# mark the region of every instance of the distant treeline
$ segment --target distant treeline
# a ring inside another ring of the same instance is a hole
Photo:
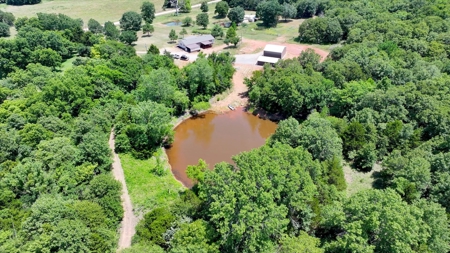
[[[0,3],[5,3],[9,5],[28,5],[41,3],[41,0],[0,0]]]

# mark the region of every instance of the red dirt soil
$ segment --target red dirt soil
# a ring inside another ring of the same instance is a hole
[[[244,77],[251,77],[253,71],[262,69],[261,66],[242,64],[234,64],[236,71],[233,77],[233,85],[231,93],[224,99],[213,103],[211,109],[217,112],[223,112],[228,110],[228,104],[236,107],[241,106],[246,106],[248,102],[247,93],[248,89],[244,82]],[[282,45],[287,47],[287,52],[285,58],[293,58],[298,56],[304,50],[311,48],[322,57],[321,62],[328,56],[329,52],[308,45],[284,43],[259,41],[246,39],[244,37],[242,46],[239,50],[239,54],[252,54],[263,50],[266,44]],[[222,47],[209,49],[208,51],[204,50],[204,53],[208,53],[221,51]]]

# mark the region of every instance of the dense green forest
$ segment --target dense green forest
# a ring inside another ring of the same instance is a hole
[[[0,4],[3,3],[5,3],[9,5],[26,5],[31,4],[29,5],[41,3],[42,0],[0,0]]]
[[[159,50],[153,46],[147,55],[138,58],[133,48],[114,40],[106,39],[109,31],[83,32],[81,21],[62,15],[38,13],[37,17],[16,19],[15,27],[19,30],[15,38],[0,41],[0,116],[0,252],[115,252],[117,247],[117,227],[123,215],[120,197],[121,185],[111,175],[111,151],[107,145],[111,129],[116,127],[116,152],[129,152],[140,158],[147,158],[160,147],[172,141],[172,126],[173,118],[206,101],[212,96],[229,88],[234,70],[232,63],[235,59],[228,53],[212,54],[208,56],[200,55],[198,60],[183,69],[176,67],[171,56],[159,55]],[[71,68],[61,69],[61,62],[76,56]]]
[[[297,17],[318,17],[304,21],[299,28],[298,41],[317,43],[343,42],[332,50],[329,58],[321,62],[320,57],[311,50],[304,51],[295,59],[281,61],[274,67],[266,66],[247,80],[251,106],[262,108],[271,113],[281,113],[287,119],[280,122],[276,132],[263,147],[235,156],[233,165],[225,163],[216,164],[214,171],[209,171],[203,160],[196,166],[188,166],[188,175],[197,182],[196,186],[171,207],[156,209],[147,214],[138,226],[134,248],[128,252],[271,252],[450,252],[449,212],[450,166],[450,140],[448,127],[450,118],[449,89],[450,26],[448,1],[279,1],[231,1],[227,3],[233,8],[241,6],[261,14],[274,15],[270,10],[281,13],[281,6],[287,3],[297,7]],[[345,194],[346,184],[342,168],[344,160],[355,170],[369,172],[377,162],[382,168],[372,189],[359,192],[351,196]],[[261,17],[264,25],[273,26],[273,19]]]
[[[450,234],[448,218],[450,212],[450,59],[450,3],[445,0],[353,0],[244,1],[228,0],[229,6],[254,10],[264,15],[263,24],[273,27],[286,4],[295,7],[297,17],[308,18],[299,27],[298,41],[313,43],[338,43],[324,62],[312,50],[306,50],[294,59],[281,61],[274,67],[266,66],[248,79],[250,105],[286,116],[265,146],[234,156],[234,164],[220,163],[211,172],[203,160],[187,169],[187,173],[198,184],[184,192],[168,207],[156,208],[145,214],[137,227],[132,247],[124,252],[284,252],[355,252],[359,253],[450,252]],[[3,23],[13,22],[18,32],[16,38],[0,40],[0,244],[0,252],[116,252],[117,228],[123,214],[120,199],[120,185],[111,175],[111,152],[106,142],[114,126],[117,152],[128,152],[139,158],[148,158],[160,147],[173,140],[172,119],[191,109],[200,109],[211,96],[230,88],[234,58],[228,53],[201,55],[197,61],[180,70],[170,57],[151,47],[146,55],[139,58],[127,39],[142,22],[140,13],[124,14],[122,32],[109,21],[102,27],[90,20],[89,31],[83,31],[81,21],[59,14],[39,14],[35,17],[14,19],[10,14],[0,13]],[[346,183],[342,167],[344,161],[356,170],[368,172],[376,162],[383,168],[378,174],[375,187],[346,197]],[[63,70],[61,63],[74,57],[73,66]]]

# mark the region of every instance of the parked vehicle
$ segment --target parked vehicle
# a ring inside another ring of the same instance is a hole
[[[177,54],[171,54],[172,58],[176,59],[180,59],[180,56]]]
[[[189,61],[189,57],[185,55],[182,55],[180,59],[183,60],[187,61],[188,59]]]

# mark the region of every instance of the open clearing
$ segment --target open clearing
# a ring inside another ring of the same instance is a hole
[[[79,0],[75,1],[71,0],[43,0],[41,4],[32,5],[14,6],[2,4],[0,6],[1,9],[8,12],[12,12],[16,17],[34,16],[38,13],[62,13],[74,18],[82,18],[86,25],[89,19],[93,18],[102,23],[109,21],[118,21],[124,12],[129,11],[135,11],[140,12],[140,7],[142,4],[143,0],[117,0],[113,1],[107,0]],[[157,12],[163,11],[162,6],[165,0],[148,0],[155,4],[156,13]],[[191,0],[192,5],[203,2],[200,0]]]
[[[147,160],[141,160],[134,158],[129,154],[120,154],[120,157],[122,164],[128,189],[134,208],[134,213],[140,216],[143,212],[148,211],[156,207],[162,207],[170,205],[178,196],[179,191],[181,191],[185,189],[174,177],[171,173],[169,167],[165,168],[167,173],[163,176],[157,176],[151,172],[151,169],[155,167],[156,161],[154,157]]]
[[[347,196],[351,196],[358,192],[363,190],[375,188],[377,174],[383,169],[379,164],[375,164],[370,172],[360,172],[356,170],[351,168],[348,164],[344,164],[343,168],[346,181],[347,185]]]

